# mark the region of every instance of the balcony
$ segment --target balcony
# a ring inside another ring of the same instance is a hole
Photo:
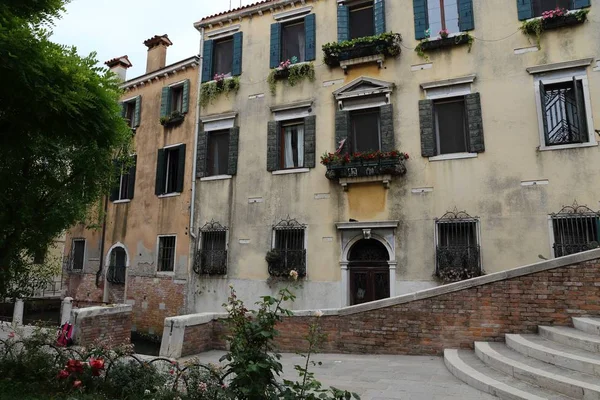
[[[199,250],[197,253],[193,268],[197,274],[212,275],[227,275],[227,250]]]
[[[381,69],[386,57],[397,57],[401,52],[400,44],[402,40],[401,35],[396,33],[385,33],[380,35],[362,38],[341,42],[336,42],[325,44],[323,48],[325,64],[331,67],[335,67],[340,66],[346,73],[349,66],[368,63],[377,63]]]
[[[306,274],[306,250],[304,249],[297,250],[281,249],[275,249],[268,252],[266,258],[268,265],[268,271],[271,277],[277,277],[286,278],[290,276],[290,272],[293,270],[297,272],[299,277],[304,277]]]
[[[107,271],[106,280],[110,283],[117,285],[124,285],[126,277],[126,266],[122,266],[110,265]]]
[[[397,151],[384,153],[380,152],[347,154],[343,156],[330,153],[321,157],[321,163],[327,167],[326,178],[330,180],[338,180],[346,191],[350,183],[382,182],[385,188],[389,188],[393,176],[404,176],[407,172],[405,161],[409,158],[408,154]]]

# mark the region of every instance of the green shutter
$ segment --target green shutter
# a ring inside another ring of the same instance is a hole
[[[207,149],[207,134],[204,132],[202,123],[200,125],[198,135],[197,145],[196,160],[196,179],[202,178],[206,176],[206,171]]]
[[[548,137],[548,133],[547,118],[546,116],[547,112],[546,107],[545,88],[543,83],[540,79],[539,85],[540,103],[542,117],[542,121],[545,141],[547,146],[549,144]]]
[[[381,146],[381,151],[387,152],[390,151],[395,150],[395,139],[393,117],[393,106],[390,104],[388,104],[380,107],[380,124]]]
[[[469,151],[477,153],[483,152],[485,151],[481,104],[480,99],[480,93],[472,93],[465,96],[466,109],[467,113],[467,122],[469,138]]]
[[[280,122],[276,121],[268,121],[267,144],[267,171],[274,171],[280,169],[280,163],[279,156],[280,152],[279,143],[279,138],[281,129]]]
[[[316,116],[309,116],[304,118],[304,167],[309,168],[314,168],[316,164]]]
[[[165,193],[165,171],[166,173],[165,166],[165,149],[159,149],[157,153],[156,179],[155,182],[155,195],[161,195]]]
[[[350,37],[349,16],[349,10],[348,6],[342,5],[338,5],[337,10],[337,14],[338,42],[348,41]]]
[[[170,112],[170,108],[171,96],[170,87],[166,86],[162,88],[160,115],[162,117],[164,117],[169,116]]]
[[[340,150],[341,153],[347,152],[349,148],[349,144],[347,143],[347,139],[349,134],[350,126],[350,113],[347,111],[341,111],[337,110],[335,118],[335,142],[334,151],[340,148],[341,142],[346,139],[344,146]]]
[[[385,0],[374,0],[374,19],[375,35],[379,35],[386,32],[385,15]]]
[[[316,18],[315,14],[310,14],[305,17],[305,61],[312,61],[316,59]]]
[[[121,111],[121,117],[124,118],[125,118],[126,114],[126,107],[125,103],[121,102],[117,103],[119,104]]]
[[[135,155],[131,158],[133,158],[132,163],[133,163],[128,172],[128,189],[127,198],[130,199],[134,199],[135,185],[136,173],[137,155]]]
[[[238,151],[239,133],[240,127],[234,127],[229,129],[229,138],[228,161],[228,166],[227,175],[237,175]]]
[[[136,128],[140,126],[141,116],[141,96],[137,96],[135,99],[135,103],[134,122],[134,127],[136,127]]]
[[[190,84],[190,80],[186,79],[183,84],[183,89],[182,98],[183,96],[182,102],[183,100],[182,107],[182,113],[187,113],[189,109],[189,102]]]
[[[120,179],[121,171],[120,164],[117,160],[113,160],[113,169],[115,177],[112,181],[113,184],[112,184],[110,192],[109,199],[111,202],[115,201],[119,199],[120,183]]]
[[[280,64],[281,60],[281,23],[275,23],[271,25],[270,46],[270,68],[276,68]]]
[[[575,95],[576,103],[576,116],[578,124],[579,130],[579,137],[577,141],[581,143],[588,140],[587,125],[585,118],[585,108],[582,94],[578,84],[577,77],[573,76],[573,86]]]
[[[423,157],[432,157],[437,155],[437,149],[435,128],[434,119],[434,109],[432,100],[419,100],[419,107],[420,128],[421,144],[421,152]]]
[[[426,31],[429,29],[427,0],[413,0],[414,19],[415,35],[416,40],[426,39],[427,35]]]
[[[181,193],[183,192],[184,184],[185,168],[186,146],[187,145],[183,144],[178,147],[178,166],[177,173],[176,192]]]
[[[208,41],[204,41],[202,67],[202,83],[210,81],[213,79],[212,68],[213,60],[213,51],[214,41],[210,40],[206,40]]]
[[[474,28],[473,1],[471,0],[459,0],[459,28],[461,32],[473,30]]]
[[[518,19],[521,20],[526,20],[534,17],[533,13],[532,0],[517,0]]]
[[[234,76],[238,76],[242,74],[242,65],[243,43],[243,32],[238,32],[233,35],[233,51],[232,74]]]
[[[572,0],[573,4],[572,8],[574,9],[578,9],[591,6],[591,0]]]

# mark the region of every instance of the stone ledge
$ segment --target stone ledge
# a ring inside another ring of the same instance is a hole
[[[132,305],[126,304],[119,304],[112,306],[97,306],[75,309],[72,310],[72,315],[75,319],[80,318],[86,318],[105,315],[109,315],[123,313],[132,313]]]
[[[218,319],[227,317],[227,313],[201,313],[197,314],[192,314],[170,317],[165,318],[164,327],[170,329],[171,327],[176,328],[184,327],[188,327],[205,324]]]

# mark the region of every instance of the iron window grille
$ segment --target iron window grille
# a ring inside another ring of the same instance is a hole
[[[227,239],[228,229],[219,223],[213,220],[204,225],[199,231],[198,240],[198,244],[193,267],[194,271],[199,274],[218,275],[227,275]]]
[[[446,213],[440,218],[435,220],[436,228],[436,276],[446,282],[453,282],[468,279],[482,275],[479,239],[478,236],[478,217],[472,217],[464,211],[453,210]]]
[[[83,271],[85,252],[85,239],[74,239],[72,242],[72,247],[69,255],[63,259],[63,265],[67,271],[75,272],[79,272]]]
[[[107,271],[107,281],[113,284],[118,284],[120,285],[125,284],[126,270],[126,262],[127,256],[125,250],[121,247],[115,247],[111,252],[110,258],[110,262]]]
[[[543,126],[544,130],[545,142],[547,146],[583,143],[589,140],[583,85],[583,81],[575,77],[570,81],[548,84],[539,81],[540,89]]]
[[[174,271],[175,254],[176,236],[159,236],[158,261],[158,272],[170,272]]]
[[[304,277],[306,274],[306,260],[305,235],[306,225],[300,223],[295,219],[288,218],[282,220],[273,226],[273,246],[271,251],[267,255],[268,269],[270,276],[283,277],[287,277],[292,270],[296,271],[299,277]]]
[[[576,201],[572,206],[565,206],[557,213],[551,214],[552,228],[554,239],[553,248],[555,257],[559,257],[577,253],[599,247],[600,227],[600,212],[596,212],[584,205],[578,205]]]

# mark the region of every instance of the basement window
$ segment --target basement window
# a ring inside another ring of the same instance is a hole
[[[551,215],[552,231],[554,238],[553,248],[555,257],[560,257],[585,251],[599,247],[600,231],[600,212],[596,212],[585,206],[581,206],[576,203],[571,206],[566,206],[558,213]]]
[[[158,272],[170,272],[174,271],[175,256],[176,240],[176,236],[159,236],[158,257]]]

